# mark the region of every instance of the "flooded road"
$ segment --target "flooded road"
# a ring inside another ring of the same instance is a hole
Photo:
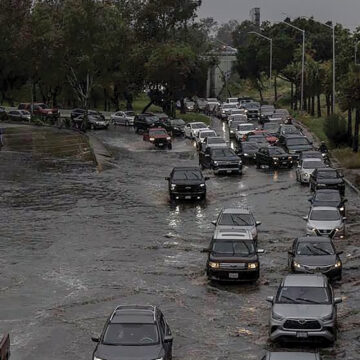
[[[90,359],[94,346],[89,337],[101,333],[106,318],[118,303],[150,303],[161,307],[172,329],[174,337],[174,359],[190,360],[221,359],[258,359],[271,345],[267,342],[269,307],[265,300],[266,296],[274,294],[280,281],[287,273],[287,254],[293,239],[306,231],[302,217],[307,215],[309,191],[296,183],[294,170],[275,171],[245,167],[242,176],[216,177],[209,171],[208,200],[202,204],[186,203],[171,206],[168,197],[166,177],[174,166],[198,165],[197,151],[190,140],[176,139],[172,151],[156,151],[131,129],[119,127],[95,133],[114,153],[113,167],[99,174],[91,164],[78,161],[57,161],[32,157],[30,153],[0,151],[0,212],[2,220],[1,242],[0,330],[12,333],[12,360],[54,359],[59,360]],[[262,224],[259,229],[259,246],[267,251],[261,258],[261,277],[256,285],[209,285],[204,273],[206,255],[199,251],[208,245],[213,231],[213,221],[223,206],[242,206],[250,208]],[[360,359],[360,251],[358,247],[360,236],[360,200],[348,189],[348,238],[336,241],[337,248],[344,251],[343,283],[334,285],[336,294],[345,298],[339,309],[339,339],[334,347],[321,349],[324,359]],[[222,129],[222,123],[213,119],[217,131]]]

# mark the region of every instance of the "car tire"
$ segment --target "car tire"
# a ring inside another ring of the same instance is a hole
[[[175,195],[171,194],[170,195],[170,200],[171,202],[175,202],[176,200]]]

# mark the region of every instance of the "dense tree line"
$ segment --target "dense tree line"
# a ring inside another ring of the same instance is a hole
[[[171,112],[173,101],[204,91],[206,80],[208,59],[203,55],[207,53],[209,46],[208,37],[209,27],[205,21],[196,21],[196,11],[201,2],[192,0],[122,0],[106,1],[84,0],[1,0],[0,5],[0,103],[6,102],[12,105],[17,101],[43,101],[53,105],[72,106],[89,106],[118,109],[122,100],[130,109],[134,96],[147,89],[152,102]]]
[[[258,90],[261,99],[263,100],[264,76],[269,73],[269,42],[263,39],[250,34],[251,31],[256,31],[268,37],[273,39],[273,76],[274,98],[275,104],[278,100],[277,80],[282,79],[290,83],[291,89],[290,105],[293,110],[303,110],[313,116],[322,117],[322,101],[325,101],[327,117],[332,116],[332,37],[331,22],[327,23],[328,27],[316,21],[312,18],[298,18],[293,21],[286,19],[286,21],[305,31],[305,52],[304,103],[302,109],[300,107],[302,40],[302,33],[282,23],[271,24],[267,22],[262,23],[260,28],[256,28],[250,21],[245,21],[234,28],[234,22],[230,22],[223,30],[227,30],[227,37],[230,28],[234,46],[238,48],[237,70],[241,78],[250,80],[254,88]],[[338,104],[341,110],[348,112],[347,138],[349,145],[353,146],[354,151],[358,151],[358,145],[360,113],[360,66],[354,65],[354,51],[356,43],[360,40],[360,26],[354,33],[339,24],[335,24],[336,50],[336,83]],[[352,114],[355,110],[355,125],[353,130]]]

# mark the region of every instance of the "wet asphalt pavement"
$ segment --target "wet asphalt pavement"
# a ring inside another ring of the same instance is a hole
[[[275,171],[245,166],[242,176],[215,176],[209,171],[207,202],[170,205],[166,180],[173,166],[198,165],[197,151],[190,140],[176,139],[172,151],[155,150],[130,128],[119,127],[95,133],[110,148],[115,157],[111,168],[99,174],[91,163],[68,159],[60,162],[51,158],[35,158],[29,153],[0,150],[0,185],[1,245],[0,331],[10,331],[12,342],[12,360],[54,359],[58,360],[89,359],[95,346],[89,338],[101,332],[106,318],[118,303],[151,303],[161,307],[172,329],[174,337],[174,360],[237,359],[259,359],[266,349],[273,347],[267,342],[269,307],[265,300],[266,296],[274,294],[280,281],[287,273],[287,252],[294,237],[304,234],[305,223],[301,218],[307,214],[309,191],[296,183],[294,170]],[[261,258],[261,277],[256,285],[209,285],[204,273],[206,255],[199,251],[208,245],[213,231],[212,222],[223,206],[242,206],[250,208],[262,224],[259,229],[259,246],[267,251]],[[343,251],[344,270],[342,284],[335,284],[335,294],[344,297],[344,302],[338,306],[339,338],[335,346],[321,349],[324,359],[360,359],[360,249],[360,200],[347,188],[348,208],[348,238],[336,241],[337,248]],[[216,130],[221,131],[223,126],[218,120],[212,120]]]

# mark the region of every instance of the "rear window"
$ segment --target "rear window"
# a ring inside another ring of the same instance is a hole
[[[207,140],[208,144],[219,144],[226,143],[224,139],[219,137],[213,137],[215,138],[210,138]]]
[[[336,170],[329,170],[325,171],[318,171],[317,173],[317,177],[320,178],[329,178],[334,179],[338,177],[338,174]]]
[[[216,136],[216,133],[213,131],[206,132],[204,131],[200,133],[199,136],[200,138],[204,138],[212,136]]]
[[[314,169],[326,167],[326,165],[320,160],[318,161],[303,161],[303,165],[302,165],[304,169]]]

